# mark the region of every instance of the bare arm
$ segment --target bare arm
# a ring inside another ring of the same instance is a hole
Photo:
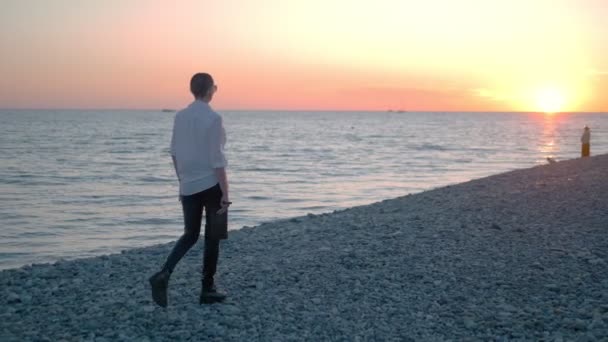
[[[172,155],[172,160],[176,175],[178,179],[178,181],[180,181],[179,174],[177,166],[177,162],[175,156]]]
[[[214,171],[219,183],[222,194],[221,203],[220,201],[221,209],[216,213],[223,214],[227,209],[230,204],[229,197],[229,192],[228,181],[225,167],[218,168],[214,168]]]
[[[226,171],[227,162],[223,150],[224,144],[226,139],[225,132],[222,122],[222,118],[218,117],[213,123],[210,132],[210,140],[209,149],[210,161],[222,192],[222,197],[220,203],[221,208],[217,212],[218,214],[222,214],[226,212],[230,204],[229,197],[229,192],[228,181]]]
[[[181,182],[178,170],[177,163],[176,159],[174,155],[171,155],[173,164],[178,182]],[[181,192],[178,196],[179,201],[183,200],[182,199]]]

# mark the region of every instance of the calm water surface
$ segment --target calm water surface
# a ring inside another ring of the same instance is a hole
[[[227,150],[232,201],[230,230],[282,218],[324,212],[373,202],[506,171],[546,163],[546,156],[561,160],[578,157],[580,153],[580,136],[585,125],[592,127],[592,154],[608,153],[608,114],[592,114],[549,115],[514,113],[392,113],[334,112],[221,112],[224,116],[228,139]],[[0,110],[0,268],[17,267],[26,264],[112,253],[125,249],[167,242],[176,239],[182,231],[181,207],[177,199],[177,185],[168,150],[174,114],[151,111],[24,111]]]

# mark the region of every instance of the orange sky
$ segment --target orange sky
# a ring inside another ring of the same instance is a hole
[[[188,80],[195,71],[206,71],[213,75],[220,87],[213,104],[219,109],[303,109],[382,110],[386,109],[476,111],[608,111],[608,26],[603,23],[608,7],[608,0],[380,0],[370,1],[348,0],[98,0],[4,0],[0,17],[0,108],[180,108],[189,102]]]

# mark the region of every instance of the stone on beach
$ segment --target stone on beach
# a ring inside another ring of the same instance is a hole
[[[311,215],[268,223],[255,228],[231,232],[230,238],[222,244],[218,282],[230,295],[225,304],[199,306],[201,247],[193,248],[176,268],[169,286],[169,308],[163,309],[152,304],[147,279],[162,263],[174,243],[132,250],[113,255],[25,267],[0,272],[0,341],[71,340],[103,341],[130,340],[362,340],[608,340],[608,154],[530,168],[323,215]]]

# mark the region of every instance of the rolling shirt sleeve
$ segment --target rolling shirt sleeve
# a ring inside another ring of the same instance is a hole
[[[222,118],[218,116],[211,125],[210,130],[209,139],[210,137],[209,150],[210,163],[213,168],[221,168],[227,166],[227,161],[225,157],[224,151],[224,147],[226,140],[226,135],[225,130],[223,126]]]

